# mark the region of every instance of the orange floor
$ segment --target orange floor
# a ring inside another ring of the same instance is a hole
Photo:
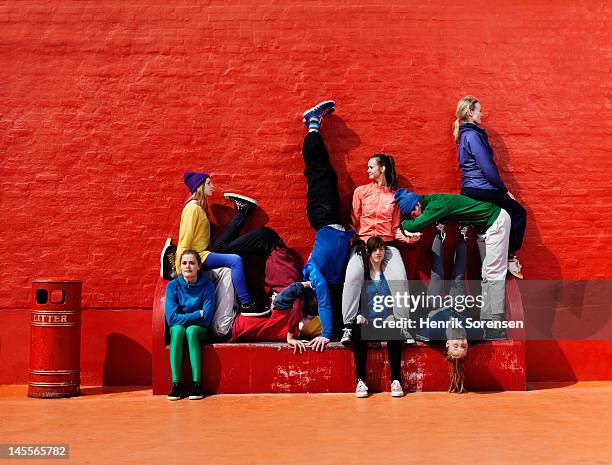
[[[378,394],[366,399],[357,399],[348,394],[274,395],[218,395],[195,401],[168,402],[164,396],[152,396],[151,391],[138,388],[83,388],[83,397],[51,400],[26,398],[26,386],[0,386],[0,443],[69,443],[70,460],[0,460],[4,463],[147,464],[266,464],[409,464],[554,464],[612,464],[612,382],[594,382],[566,386],[540,384],[529,392],[472,393],[457,395],[442,393],[411,393],[400,399],[390,398],[388,394]]]

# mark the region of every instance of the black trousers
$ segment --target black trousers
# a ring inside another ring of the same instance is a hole
[[[319,132],[315,131],[307,134],[304,140],[302,151],[305,167],[304,174],[307,180],[307,215],[312,228],[316,230],[328,225],[340,223],[340,213],[339,209],[340,201],[337,185],[338,181],[336,173],[331,164],[325,144]]]
[[[225,227],[212,246],[211,251],[217,253],[231,253],[240,255],[257,254],[268,256],[281,241],[280,237],[273,229],[266,227],[260,227],[240,236],[239,234],[247,220],[250,213],[249,209],[238,209],[229,224]]]
[[[524,236],[526,226],[527,212],[518,202],[509,197],[507,193],[497,190],[491,190],[471,188],[462,188],[461,194],[469,197],[475,200],[483,201],[487,201],[499,206],[508,212],[511,218],[511,228],[509,242],[509,253],[513,254],[521,248]]]
[[[367,342],[361,338],[361,325],[353,324],[352,327],[353,352],[356,371],[356,378],[366,381],[366,376]],[[402,341],[398,340],[387,340],[387,349],[390,368],[391,380],[401,380],[401,359]]]

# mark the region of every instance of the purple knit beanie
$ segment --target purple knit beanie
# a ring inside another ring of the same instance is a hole
[[[200,185],[206,181],[206,179],[210,177],[208,173],[194,172],[186,172],[183,176],[184,183],[187,186],[191,193],[194,193]]]
[[[395,200],[399,207],[401,214],[405,215],[409,215],[416,206],[419,201],[419,195],[404,188],[400,188],[395,192],[394,196]]]

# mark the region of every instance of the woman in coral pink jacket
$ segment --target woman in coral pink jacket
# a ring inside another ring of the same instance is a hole
[[[351,324],[353,325],[359,312],[360,297],[364,279],[363,261],[358,251],[369,238],[375,236],[381,237],[386,242],[384,262],[385,274],[394,296],[396,292],[408,292],[407,274],[400,253],[393,241],[399,240],[408,243],[418,240],[418,236],[405,236],[399,231],[400,219],[400,212],[394,198],[394,189],[397,184],[394,157],[383,154],[376,154],[369,158],[367,172],[371,183],[357,187],[354,191],[351,222],[359,241],[352,247],[346,273],[342,301],[343,320],[345,325],[341,342],[347,343],[352,340]],[[407,309],[394,308],[394,312],[397,317],[407,317]],[[411,339],[407,333],[407,339]]]

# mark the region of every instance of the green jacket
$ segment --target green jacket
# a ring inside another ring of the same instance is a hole
[[[500,207],[488,202],[474,200],[466,196],[454,194],[432,194],[420,196],[422,214],[416,218],[406,218],[401,223],[401,229],[410,232],[417,232],[438,221],[445,220],[453,220],[469,224],[475,227],[480,233],[484,233],[495,221],[498,217],[500,212]]]

